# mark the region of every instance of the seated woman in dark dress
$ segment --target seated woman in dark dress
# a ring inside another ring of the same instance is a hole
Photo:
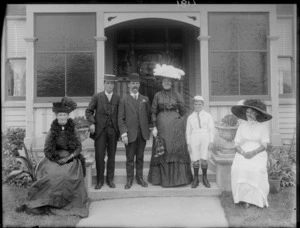
[[[192,176],[189,153],[187,147],[185,135],[186,118],[186,110],[182,96],[177,92],[172,89],[172,82],[184,75],[184,72],[172,66],[162,65],[154,69],[154,75],[162,81],[163,90],[155,94],[152,104],[152,119],[154,128],[152,132],[154,137],[159,136],[159,139],[163,142],[165,151],[159,157],[156,151],[156,142],[153,143],[151,160],[149,173],[148,176],[148,181],[154,185],[160,185],[163,187],[170,187],[190,184],[192,181]]]
[[[69,98],[64,97],[61,102],[53,103],[53,110],[56,115],[56,119],[52,122],[50,130],[46,138],[44,150],[45,157],[38,165],[36,171],[37,177],[37,181],[33,183],[29,190],[27,199],[24,205],[17,208],[18,212],[24,211],[30,214],[45,214],[70,215],[74,215],[82,217],[87,217],[89,212],[88,209],[90,201],[85,188],[84,177],[85,168],[84,163],[84,158],[80,153],[82,148],[80,138],[76,130],[73,120],[69,117],[69,113],[76,109],[76,103]]]

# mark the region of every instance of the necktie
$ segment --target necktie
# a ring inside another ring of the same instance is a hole
[[[138,98],[136,94],[134,94],[134,99],[137,100],[137,98]]]
[[[199,117],[200,112],[197,112],[197,116],[199,128],[201,128],[200,115]]]

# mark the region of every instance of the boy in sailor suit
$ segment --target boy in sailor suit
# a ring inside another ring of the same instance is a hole
[[[193,101],[195,111],[188,117],[187,121],[186,134],[187,142],[193,166],[194,172],[194,178],[191,187],[195,188],[199,185],[199,181],[198,174],[200,166],[200,159],[201,161],[201,166],[203,177],[203,185],[209,189],[210,185],[207,179],[207,170],[208,166],[207,162],[208,154],[208,150],[212,148],[214,137],[214,122],[211,114],[203,110],[204,100],[202,96],[194,96]]]

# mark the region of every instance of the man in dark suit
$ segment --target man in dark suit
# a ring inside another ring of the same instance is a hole
[[[117,121],[118,117],[118,108],[120,99],[119,95],[115,94],[113,91],[116,79],[115,75],[104,75],[104,91],[96,94],[93,96],[86,110],[86,118],[91,124],[89,128],[90,132],[90,137],[94,140],[95,152],[95,156],[97,175],[97,183],[94,189],[101,189],[104,183],[105,157],[106,151],[107,149],[107,155],[108,157],[106,171],[107,171],[106,182],[110,188],[115,188],[115,185],[113,181],[114,177],[115,163],[115,156],[117,147],[117,143],[119,136],[119,130]]]
[[[149,127],[151,119],[150,107],[149,98],[139,93],[139,89],[140,85],[139,76],[137,73],[131,73],[129,76],[129,81],[128,85],[130,94],[128,94],[121,98],[119,108],[118,120],[118,124],[123,143],[125,144],[126,150],[126,162],[127,182],[125,186],[125,190],[131,188],[134,176],[134,158],[136,155],[136,179],[138,184],[146,188],[148,185],[143,178],[143,173],[144,151],[146,144],[146,140],[148,140],[150,136],[150,132]]]

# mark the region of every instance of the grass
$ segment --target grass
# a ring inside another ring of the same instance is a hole
[[[2,208],[3,212],[2,217],[2,223],[3,227],[75,227],[76,224],[81,218],[74,216],[40,215],[39,216],[35,215],[29,215],[23,212],[22,213],[18,213],[15,211],[16,207],[23,203],[26,199],[28,190],[26,188],[22,188],[5,184],[2,187]]]
[[[283,189],[278,194],[269,194],[268,199],[269,207],[263,209],[253,206],[247,209],[245,209],[241,206],[234,204],[231,192],[224,192],[220,197],[221,203],[224,209],[226,218],[228,221],[229,227],[296,227],[296,187],[288,187]],[[14,209],[25,201],[27,194],[27,189],[21,188],[14,186],[2,185],[2,194],[3,198],[2,202],[3,212],[3,217],[2,221],[3,227],[75,227],[76,223],[81,219],[75,216],[61,216],[51,215],[35,216],[24,213],[16,213]]]
[[[224,209],[226,218],[230,227],[296,227],[296,187],[286,187],[276,194],[269,194],[268,197],[269,207],[263,209],[252,205],[249,209],[244,209],[243,205],[233,204],[232,192],[224,192],[220,197],[222,205]]]

